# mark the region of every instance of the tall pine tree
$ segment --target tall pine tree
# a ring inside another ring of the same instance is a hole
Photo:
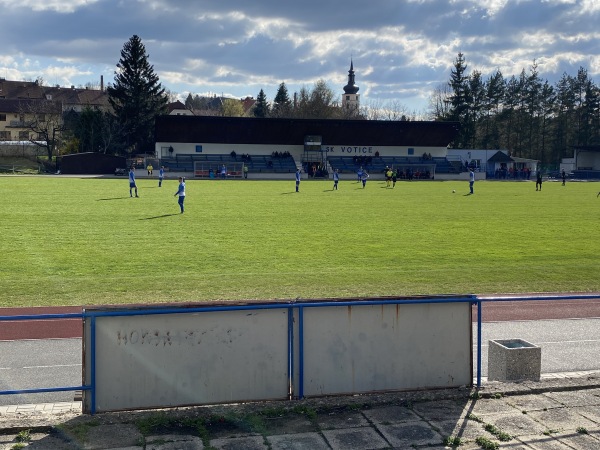
[[[168,99],[158,77],[149,63],[145,47],[138,36],[134,35],[124,45],[115,75],[114,85],[107,87],[110,102],[117,120],[123,127],[121,142],[126,152],[130,153],[141,152],[152,152],[154,148],[154,124],[156,116],[165,113]]]
[[[253,113],[254,117],[261,118],[266,118],[269,114],[269,105],[267,101],[267,98],[262,88],[257,96],[257,100],[255,104],[253,109]]]
[[[278,90],[274,99],[272,107],[271,112],[272,117],[289,117],[291,113],[292,105],[288,93],[287,87],[283,81],[279,86]]]

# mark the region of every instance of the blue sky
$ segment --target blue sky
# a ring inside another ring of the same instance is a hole
[[[396,104],[412,112],[426,111],[431,92],[446,83],[458,52],[465,54],[468,71],[479,70],[485,79],[499,68],[505,78],[529,69],[535,59],[542,77],[554,83],[565,73],[575,76],[579,67],[584,67],[595,82],[600,83],[600,0],[348,0],[342,1],[320,0],[35,0],[0,0],[0,76],[10,80],[34,80],[41,77],[46,84],[68,86],[98,85],[102,74],[106,83],[112,82],[122,46],[134,34],[140,36],[162,85],[183,99],[189,94],[214,94],[235,97],[256,96],[262,88],[271,101],[280,83],[285,82],[291,94],[322,79],[341,96],[352,57],[362,105]]]

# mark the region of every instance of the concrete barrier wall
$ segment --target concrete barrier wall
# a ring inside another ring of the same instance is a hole
[[[114,308],[86,310],[84,322],[84,353],[83,384],[93,386],[83,394],[84,412],[94,412],[292,398],[296,397],[459,386],[470,384],[472,379],[471,304],[466,301],[458,303],[385,304],[381,303],[352,305],[338,302],[322,303],[250,305],[215,311],[215,304],[196,305],[167,310]]]
[[[470,305],[465,303],[453,303],[431,304],[406,304],[348,307],[314,308],[305,310],[304,347],[304,396],[446,387],[469,385],[472,379],[471,362],[471,324]]]

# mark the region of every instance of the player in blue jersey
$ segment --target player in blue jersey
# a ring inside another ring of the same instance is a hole
[[[361,179],[363,188],[365,188],[368,177],[369,179],[369,174],[368,174],[365,169],[362,173]]]
[[[160,170],[159,171],[159,185],[157,186],[161,187],[162,186],[162,182],[164,178],[164,166],[161,166]]]
[[[134,167],[133,166],[130,168],[129,177],[130,193],[130,197],[133,197],[132,193],[132,189],[135,189],[135,197],[138,197],[138,192],[135,177]]]
[[[301,172],[300,168],[298,168],[295,175],[296,187],[296,192],[299,192],[299,188],[301,177]]]
[[[175,196],[179,196],[178,199],[178,203],[180,207],[181,213],[182,215],[184,212],[184,202],[186,194],[185,193],[185,178],[183,177],[179,177],[179,181],[178,190],[174,195]]]
[[[357,182],[361,182],[362,178],[364,172],[362,166],[358,169],[357,174]]]
[[[333,189],[336,190],[338,189],[339,175],[338,169],[335,169],[333,175],[334,184]]]

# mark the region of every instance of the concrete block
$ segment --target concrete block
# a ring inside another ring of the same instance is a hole
[[[535,345],[521,339],[509,339],[505,340],[490,340],[488,350],[488,380],[493,381],[520,381],[524,380],[539,381],[541,373],[541,348]]]

